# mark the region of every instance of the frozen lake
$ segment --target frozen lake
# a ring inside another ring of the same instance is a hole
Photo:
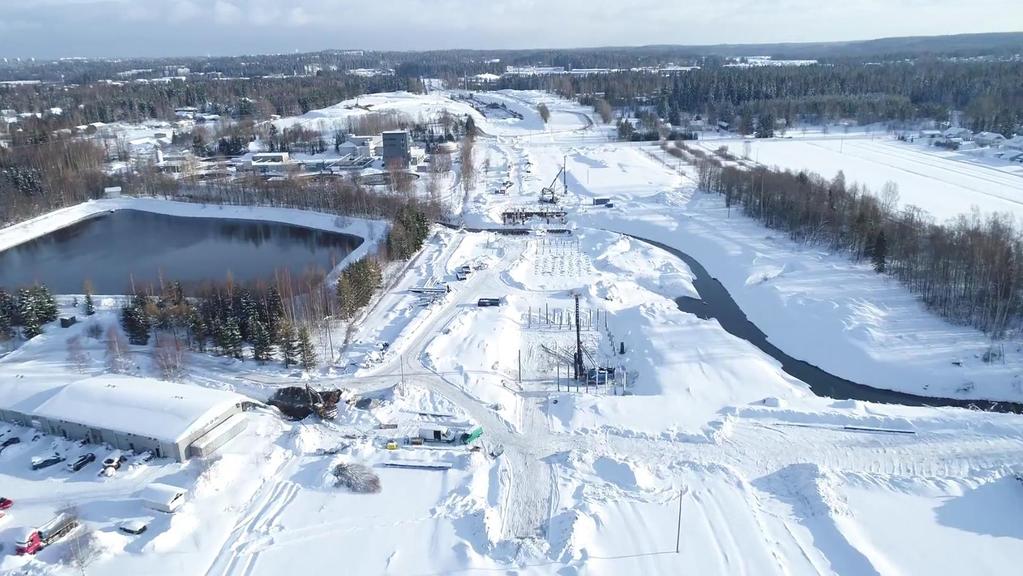
[[[166,281],[181,281],[186,287],[207,281],[223,281],[230,275],[234,282],[272,281],[276,273],[286,271],[295,279],[312,270],[329,271],[364,241],[356,236],[321,231],[287,224],[214,218],[189,218],[132,210],[120,210],[84,220],[0,253],[0,285],[11,289],[39,282],[46,283],[55,293],[82,293],[83,280],[90,279],[97,294],[130,293],[133,281],[139,287]]]

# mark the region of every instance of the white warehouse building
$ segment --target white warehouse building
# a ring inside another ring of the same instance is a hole
[[[157,380],[118,375],[104,375],[59,386],[41,388],[26,387],[0,399],[0,419],[38,429],[45,433],[72,439],[82,439],[95,444],[108,444],[119,449],[137,451],[151,451],[154,455],[184,461],[193,456],[207,456],[245,429],[246,420],[242,412],[256,403],[246,397],[230,392]]]

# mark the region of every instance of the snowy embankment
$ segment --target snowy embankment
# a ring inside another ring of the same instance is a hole
[[[867,265],[853,263],[844,255],[799,245],[724,206],[722,198],[695,192],[690,181],[676,177],[675,186],[649,190],[645,196],[627,190],[612,209],[586,209],[578,212],[575,220],[582,226],[609,229],[664,243],[695,257],[722,283],[749,318],[784,352],[843,378],[875,387],[934,397],[1023,401],[1023,385],[1018,372],[1023,360],[1015,343],[1004,343],[1004,360],[987,363],[982,360],[992,343],[984,334],[969,328],[950,325],[931,313],[898,282],[874,273]],[[649,177],[650,172],[670,175],[673,171],[648,157],[637,159],[628,169]],[[574,189],[583,204],[592,196],[580,182]],[[601,180],[599,172],[591,175],[596,182]]]
[[[288,208],[197,204],[154,198],[123,197],[89,201],[62,209],[4,228],[0,230],[0,251],[48,234],[99,214],[119,210],[135,210],[180,217],[225,219],[275,222],[330,232],[353,235],[362,238],[363,242],[335,267],[328,276],[328,280],[334,277],[345,267],[371,253],[385,240],[388,226],[386,221],[351,217]]]
[[[802,138],[746,139],[709,139],[690,144],[712,152],[725,145],[731,155],[742,156],[748,147],[750,159],[763,165],[783,169],[813,171],[830,180],[841,170],[850,186],[854,182],[867,187],[872,194],[881,195],[886,182],[897,183],[900,206],[914,205],[923,209],[940,222],[969,213],[975,206],[983,213],[999,212],[1013,214],[1017,219],[1023,215],[1023,166],[989,156],[949,151],[934,147],[900,142],[889,136],[858,133],[844,136],[836,134]]]

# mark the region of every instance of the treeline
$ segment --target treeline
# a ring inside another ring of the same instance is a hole
[[[67,139],[25,146],[0,147],[0,227],[90,199],[97,198],[102,192],[106,178],[102,171],[104,152],[92,143]]]
[[[619,110],[649,109],[676,126],[683,123],[686,115],[699,114],[712,123],[718,121],[734,122],[743,114],[753,117],[768,113],[791,124],[798,122],[819,123],[853,119],[862,123],[924,119],[946,120],[949,110],[964,110],[968,116],[968,127],[976,131],[988,130],[1010,135],[1023,124],[1023,61],[977,61],[917,60],[912,62],[863,63],[853,62],[803,66],[769,66],[742,68],[715,65],[669,75],[646,71],[622,71],[605,74],[570,76],[527,76],[502,78],[496,86],[500,88],[548,89],[569,98],[603,97]]]
[[[939,225],[917,207],[897,208],[898,190],[890,183],[878,196],[855,184],[847,184],[841,172],[829,181],[814,173],[781,171],[758,167],[751,170],[726,162],[727,152],[711,155],[680,142],[666,147],[671,154],[695,163],[700,189],[723,194],[727,206],[739,205],[744,213],[771,228],[785,231],[792,240],[848,253],[855,260],[870,260],[876,272],[891,275],[920,297],[929,308],[951,322],[972,326],[998,339],[1023,328],[1023,233],[1009,215],[992,214],[983,218],[977,211]]]
[[[13,294],[0,286],[0,341],[8,340],[16,336],[16,329],[20,328],[24,338],[29,339],[43,333],[42,325],[57,319],[58,311],[56,301],[45,285],[37,285],[32,287],[20,288]]]
[[[174,120],[176,107],[194,107],[205,113],[241,118],[267,119],[272,115],[289,116],[298,115],[368,93],[402,90],[422,91],[419,79],[382,75],[368,77],[334,73],[313,76],[227,79],[212,79],[198,78],[155,83],[112,83],[100,82],[81,85],[41,84],[0,87],[0,109],[44,113],[52,108],[61,108],[62,112],[34,121],[25,121],[19,138],[27,140],[45,140],[54,130],[97,122],[139,122],[152,119]]]
[[[309,370],[316,366],[317,355],[308,326],[304,323],[298,326],[286,309],[284,300],[275,286],[236,287],[231,282],[206,286],[199,295],[186,298],[180,282],[169,283],[158,295],[134,294],[121,310],[121,325],[130,345],[148,345],[151,337],[157,336],[157,365],[166,374],[180,371],[181,366],[171,366],[166,354],[161,354],[160,347],[179,347],[183,341],[187,347],[198,352],[214,351],[222,355],[242,360],[246,358],[245,347],[249,348],[251,359],[265,363],[278,357],[286,368],[297,364]],[[161,333],[165,342],[170,341],[170,345],[161,343]]]

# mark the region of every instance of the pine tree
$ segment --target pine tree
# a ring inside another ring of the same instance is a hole
[[[206,347],[206,343],[210,336],[210,329],[204,319],[202,314],[195,310],[191,310],[189,317],[189,328],[195,346],[198,351],[204,352]]]
[[[884,273],[886,270],[887,246],[884,230],[881,230],[876,237],[871,252],[871,258],[875,272],[880,273]]]
[[[86,279],[83,284],[84,302],[84,307],[83,309],[86,316],[92,316],[95,312],[93,297],[93,288],[91,280]]]
[[[6,340],[12,338],[14,334],[13,329],[16,312],[16,305],[14,297],[8,292],[0,287],[0,341]]]
[[[38,316],[37,307],[37,302],[32,293],[29,289],[22,288],[18,290],[17,303],[17,316],[15,324],[23,327],[23,334],[26,339],[30,339],[42,333],[41,323]]]
[[[128,338],[129,343],[133,345],[147,345],[149,340],[152,327],[152,320],[148,308],[148,299],[144,296],[136,294],[128,304],[122,308],[121,324]]]
[[[283,322],[278,331],[277,342],[282,355],[284,364],[286,368],[291,366],[297,363],[299,351],[294,329],[291,323]]]
[[[35,306],[37,317],[40,323],[54,322],[58,316],[58,309],[55,298],[45,285],[37,285],[30,290],[31,296],[35,301]]]
[[[316,367],[317,360],[317,356],[307,327],[303,326],[299,329],[298,338],[298,348],[300,357],[301,365],[305,370],[311,370]]]
[[[229,317],[220,324],[218,340],[218,344],[223,354],[239,359],[244,359],[242,347],[243,342],[237,321],[233,317]]]
[[[270,360],[273,354],[273,341],[269,331],[265,325],[259,320],[253,320],[251,328],[252,333],[253,355],[254,359],[258,361],[263,362]]]

